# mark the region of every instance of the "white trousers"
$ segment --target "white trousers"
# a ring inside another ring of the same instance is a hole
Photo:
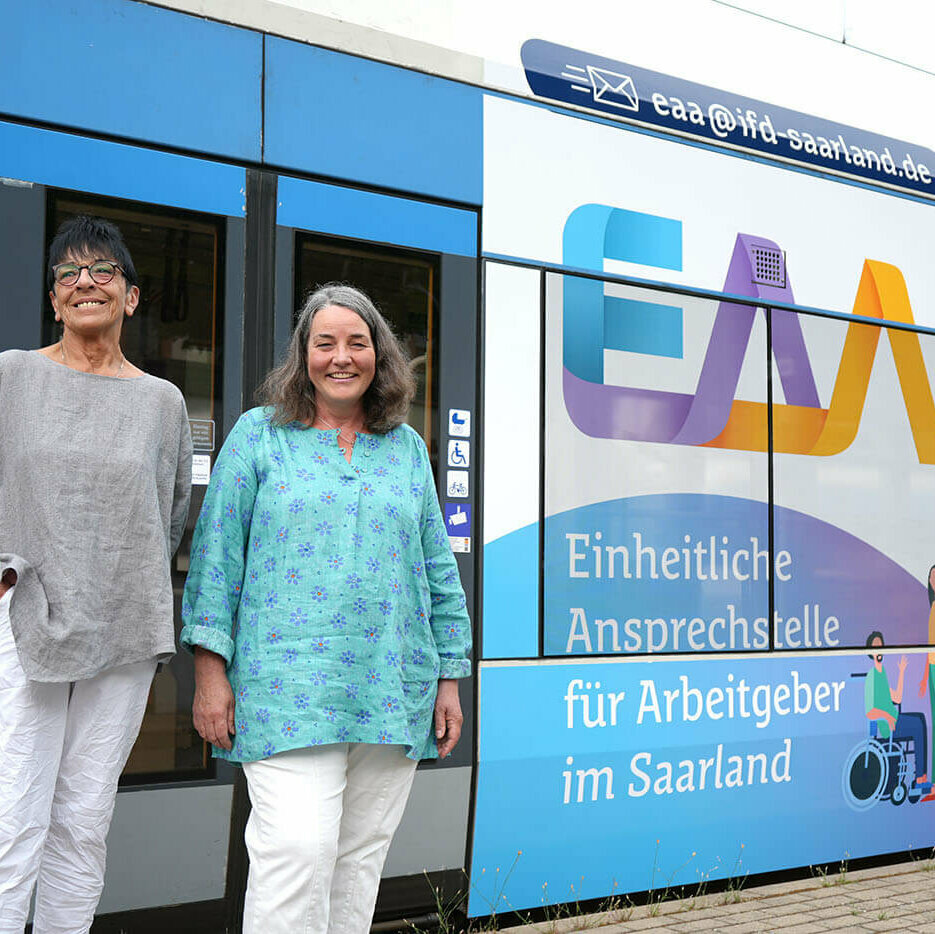
[[[250,861],[242,934],[365,934],[369,932],[383,866],[392,837],[401,820],[418,763],[406,757],[401,745],[334,744],[276,754],[269,758],[244,765],[252,807],[244,836]]]
[[[107,834],[115,802],[117,783],[139,731],[156,663],[150,660],[110,669],[89,680],[70,683],[41,683],[28,681],[17,656],[10,627],[10,591],[0,599],[0,934],[22,934],[26,923],[32,890],[36,886],[33,934],[87,934],[103,888]]]

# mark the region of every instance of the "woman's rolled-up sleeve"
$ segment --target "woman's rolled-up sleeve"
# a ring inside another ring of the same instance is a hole
[[[228,437],[217,459],[193,537],[190,567],[183,594],[181,645],[189,650],[201,646],[222,656],[229,665],[234,655],[234,624],[243,587],[246,546],[258,484],[257,472],[250,437],[252,430],[248,414],[240,418]]]
[[[449,543],[435,488],[435,484],[427,454],[423,449],[424,485],[421,524],[421,536],[425,570],[431,595],[430,623],[440,662],[439,679],[455,679],[467,677],[471,674],[471,658],[472,644],[471,627],[457,565]]]

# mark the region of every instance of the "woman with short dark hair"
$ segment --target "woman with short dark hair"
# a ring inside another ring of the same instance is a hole
[[[283,364],[269,375],[260,393],[267,406],[244,413],[230,434],[215,467],[196,531],[184,599],[182,643],[194,649],[196,664],[195,727],[221,757],[243,764],[253,807],[245,835],[251,865],[244,914],[244,934],[278,934],[369,931],[384,859],[406,803],[418,759],[447,755],[459,739],[462,719],[456,679],[469,675],[471,638],[464,597],[437,500],[428,453],[419,435],[403,422],[415,386],[399,343],[368,297],[353,287],[331,284],[313,293],[302,309]]]
[[[63,326],[60,340],[37,351],[11,350],[0,354],[0,836],[0,932],[23,932],[35,884],[34,934],[88,931],[103,887],[106,837],[113,810],[118,780],[138,734],[156,665],[174,652],[173,595],[169,563],[185,529],[191,485],[191,444],[185,402],[176,386],[142,372],[125,357],[119,344],[123,320],[133,314],[140,298],[135,269],[119,229],[102,219],[80,216],[65,222],[50,245],[49,293],[56,320]]]

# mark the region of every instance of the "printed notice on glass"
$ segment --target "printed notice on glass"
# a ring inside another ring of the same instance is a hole
[[[211,460],[210,455],[204,454],[194,454],[192,457],[192,485],[206,485],[210,482],[211,464]]]

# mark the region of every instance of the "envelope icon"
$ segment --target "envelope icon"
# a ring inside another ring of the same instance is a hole
[[[592,86],[594,102],[599,102],[626,110],[639,111],[639,98],[632,79],[628,76],[609,70],[588,65],[587,70]]]

